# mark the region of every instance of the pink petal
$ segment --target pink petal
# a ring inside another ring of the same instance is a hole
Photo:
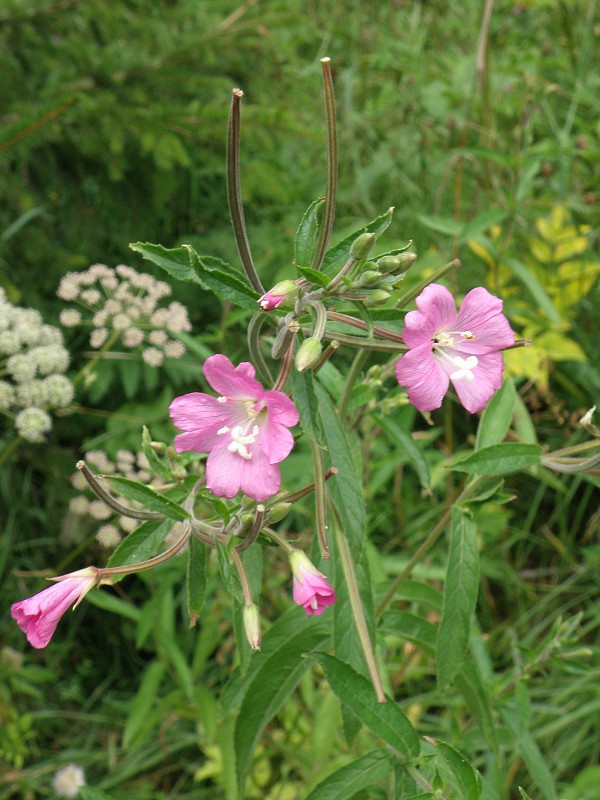
[[[405,326],[402,335],[404,341],[411,349],[427,342],[431,342],[433,336],[437,332],[431,320],[427,315],[420,311],[411,311],[406,314],[405,319]]]
[[[248,450],[252,455],[252,459],[244,459],[237,453],[231,453],[228,449],[228,440],[213,448],[207,460],[206,467],[207,488],[215,494],[222,497],[231,498],[241,491],[258,502],[266,500],[276,493],[279,489],[281,481],[280,471],[278,467],[270,464],[266,455],[261,449],[259,442],[249,445]]]
[[[175,447],[177,452],[188,450],[200,452],[208,452],[218,440],[217,430],[225,426],[231,426],[232,418],[240,412],[238,408],[232,408],[230,404],[219,403],[216,398],[206,394],[195,392],[178,397],[173,400],[169,408],[170,415],[176,427],[186,432],[175,437]]]
[[[441,406],[442,400],[448,389],[449,383],[449,376],[434,356],[431,349],[432,344],[428,343],[412,349],[400,358],[396,364],[396,376],[400,385],[407,387],[407,394],[410,401],[419,411],[431,411]]]
[[[227,449],[228,441],[224,441],[211,450],[206,463],[206,484],[208,489],[220,497],[232,498],[239,492],[242,478],[243,459],[236,453],[232,453]]]
[[[278,492],[281,484],[281,475],[279,467],[274,464],[270,464],[266,454],[259,448],[251,460],[244,461],[241,486],[242,492],[256,501],[261,502],[265,501]],[[253,450],[251,445],[249,450]]]
[[[286,458],[292,450],[294,443],[294,437],[287,427],[272,421],[269,416],[267,423],[262,427],[259,437],[260,446],[270,464],[277,464]]]
[[[447,288],[439,284],[434,283],[427,286],[423,291],[416,299],[417,308],[430,320],[435,333],[446,329],[452,330],[456,319],[456,306],[453,296]]]
[[[38,649],[45,648],[55,631],[59,621],[68,608],[76,602],[84,590],[91,583],[89,578],[68,578],[48,587],[32,597],[13,604],[11,608],[11,615],[26,634],[31,645]]]
[[[464,299],[456,323],[456,331],[470,331],[475,335],[475,339],[471,341],[458,342],[455,337],[455,346],[462,351],[475,354],[487,352],[491,349],[498,350],[511,346],[514,342],[515,336],[506,318],[502,313],[503,302],[482,287],[477,287],[469,292]]]
[[[270,390],[265,392],[262,398],[267,406],[270,421],[275,421],[279,424],[288,427],[296,425],[299,420],[299,414],[294,403],[287,395],[282,392],[274,390]]]
[[[251,399],[256,400],[262,397],[264,391],[262,385],[256,380],[254,367],[249,362],[242,362],[235,368],[227,355],[217,354],[207,359],[203,368],[206,379],[212,388],[222,396],[243,400]]]
[[[475,413],[484,409],[494,393],[502,385],[503,358],[500,352],[495,351],[478,356],[478,364],[472,370],[474,376],[472,381],[461,380],[451,381],[462,405],[471,413]]]

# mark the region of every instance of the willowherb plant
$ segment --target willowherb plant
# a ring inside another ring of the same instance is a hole
[[[185,345],[171,335],[191,330],[187,309],[179,302],[173,301],[165,305],[164,301],[173,293],[170,286],[148,274],[139,272],[128,266],[120,265],[113,269],[103,264],[96,264],[81,272],[69,272],[62,278],[57,293],[58,297],[67,302],[78,305],[62,310],[60,317],[61,324],[66,327],[88,326],[92,328],[89,339],[90,345],[94,350],[107,350],[118,343],[126,349],[140,351],[144,362],[153,367],[161,366],[165,357],[177,359],[185,353]]]
[[[4,291],[0,287],[0,412],[12,421],[18,435],[29,442],[36,443],[44,442],[52,427],[51,411],[69,406],[74,396],[74,388],[70,379],[64,375],[69,365],[70,355],[63,345],[63,338],[60,329],[44,323],[40,314],[35,310],[18,307],[9,302]]]

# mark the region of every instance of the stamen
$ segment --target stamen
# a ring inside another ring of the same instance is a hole
[[[230,432],[230,428],[228,426],[224,426],[217,431],[217,435],[222,435]]]
[[[228,452],[237,453],[246,460],[250,460],[252,458],[252,454],[247,450],[247,445],[254,443],[259,433],[259,427],[255,425],[251,434],[243,434],[244,428],[241,426],[235,426],[231,432],[232,440],[228,446]]]
[[[222,404],[226,403],[227,401],[227,397],[223,396],[218,396],[217,399],[218,402]]]
[[[472,382],[474,378],[474,375],[472,371],[478,364],[478,360],[476,356],[472,355],[467,358],[467,359],[457,356],[452,359],[453,362],[459,369],[452,373],[450,375],[451,380],[455,381],[460,380],[464,380],[468,382]]]

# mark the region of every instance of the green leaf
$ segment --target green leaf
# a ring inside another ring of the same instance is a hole
[[[535,304],[546,316],[551,322],[558,326],[562,326],[562,321],[561,316],[547,293],[532,271],[527,266],[517,259],[512,258],[508,258],[505,262],[515,275],[523,284],[530,294]]]
[[[310,658],[318,662],[323,668],[332,691],[337,695],[341,702],[348,705],[356,716],[376,734],[408,759],[418,755],[420,751],[420,740],[409,720],[394,701],[390,700],[385,704],[379,703],[370,681],[355,671],[349,665],[326,653],[310,653]]]
[[[382,235],[389,226],[391,222],[394,208],[390,208],[386,213],[378,217],[363,227],[355,231],[327,251],[324,258],[322,269],[324,274],[331,276],[337,273],[349,259],[351,247],[357,237],[365,232],[372,233],[378,238]]]
[[[297,267],[297,269],[303,277],[304,277],[312,283],[316,283],[323,287],[327,287],[330,282],[330,278],[325,275],[319,271],[312,268],[306,267]]]
[[[386,750],[381,749],[372,751],[335,771],[316,786],[308,795],[305,800],[349,800],[354,797],[356,793],[375,784],[391,772],[393,768],[393,762],[390,753]]]
[[[400,446],[405,453],[415,470],[421,485],[425,489],[430,489],[430,482],[429,467],[421,449],[410,435],[405,431],[395,421],[378,416],[376,419],[378,424],[387,436],[387,437]]]
[[[133,359],[129,360],[117,362],[119,374],[126,398],[130,400],[134,398],[138,391],[142,374],[142,366],[140,361]]]
[[[154,556],[173,526],[173,521],[168,520],[149,520],[141,525],[127,536],[115,549],[108,560],[107,566],[112,567],[122,566],[142,562]],[[113,576],[113,582],[120,580],[122,576]]]
[[[414,644],[429,656],[434,657],[436,649],[436,628],[433,624],[414,614],[393,609],[386,612],[383,616],[379,628],[382,633],[398,636]]]
[[[150,466],[152,473],[164,477],[170,477],[170,471],[166,465],[158,455],[151,445],[152,440],[148,429],[144,424],[142,431],[142,448],[145,456]]]
[[[499,224],[505,220],[507,216],[506,210],[495,208],[497,209],[491,209],[481,212],[470,220],[466,222],[460,235],[460,241],[465,241],[476,236],[481,233],[487,230],[493,225]]]
[[[539,465],[542,448],[537,444],[514,443],[500,443],[483,448],[450,465],[450,469],[476,475],[501,475],[531,466]]]
[[[505,378],[500,389],[494,394],[483,413],[478,426],[475,450],[480,450],[488,446],[502,443],[511,425],[516,399],[516,394],[512,378]]]
[[[187,605],[190,622],[190,628],[194,626],[203,609],[206,594],[208,559],[208,547],[194,536],[190,536],[188,547],[187,576]]]
[[[89,602],[96,607],[102,610],[119,615],[136,623],[140,621],[141,612],[137,607],[104,590],[94,589],[86,595],[86,602]],[[116,583],[120,576],[113,576],[113,583]]]
[[[234,595],[239,602],[243,602],[243,594],[238,574],[236,569],[228,546],[219,540],[216,540],[216,548],[218,564],[221,577],[224,585],[228,592]],[[229,543],[233,546],[233,540]]]
[[[162,514],[170,519],[181,521],[189,518],[189,514],[176,503],[158,493],[150,487],[128,479],[116,476],[106,475],[102,477],[111,484],[122,496],[140,503],[148,510]]]
[[[123,730],[122,744],[124,749],[128,750],[137,739],[147,733],[146,727],[149,709],[154,705],[156,697],[166,671],[164,663],[155,659],[149,664],[142,678],[137,692],[132,701],[128,716]]]
[[[441,217],[433,215],[417,215],[417,218],[421,224],[430,229],[440,233],[454,237],[459,237],[463,229],[463,224],[452,217]]]
[[[461,796],[464,800],[477,800],[481,797],[482,785],[481,778],[479,774],[461,753],[452,746],[441,740],[435,740],[435,746],[439,755],[456,778]]]
[[[189,245],[182,245],[189,253],[190,262],[202,286],[212,291],[219,297],[243,308],[256,312],[258,295],[247,282],[244,276],[225,262],[215,257],[200,255]]]
[[[524,726],[515,709],[500,707],[502,717],[509,728],[515,743],[531,776],[540,790],[545,800],[558,800],[554,779],[534,738]]]
[[[296,267],[300,269],[310,267],[315,253],[316,246],[320,224],[321,209],[324,204],[324,198],[317,198],[309,207],[305,213],[301,221],[296,234],[294,250],[294,259]]]
[[[114,797],[105,793],[105,792],[93,787],[89,786],[82,786],[79,790],[79,797],[83,800],[114,800]]]
[[[200,280],[191,265],[188,252],[182,247],[172,249],[168,249],[159,244],[143,243],[139,242],[129,244],[130,249],[141,254],[143,258],[152,262],[158,265],[170,275],[178,280],[200,284]]]
[[[293,398],[300,415],[300,423],[303,430],[320,445],[324,445],[324,436],[323,431],[313,377],[310,371],[298,372],[295,368],[292,372]]]
[[[441,689],[447,688],[461,669],[467,653],[472,618],[475,610],[479,585],[479,557],[476,538],[477,528],[470,514],[459,507],[453,507],[450,534],[450,546],[444,596],[442,615],[438,630],[436,658],[438,682]]]

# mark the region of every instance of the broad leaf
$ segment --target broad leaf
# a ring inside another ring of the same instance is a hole
[[[314,788],[307,796],[305,800],[349,800],[354,797],[356,793],[376,783],[389,774],[393,768],[393,763],[391,755],[388,750],[380,749],[369,753],[344,766],[332,773]]]
[[[501,443],[485,447],[450,465],[450,469],[476,475],[502,475],[531,466],[539,465],[542,449],[539,445],[522,443]]]
[[[215,257],[200,255],[189,245],[182,245],[188,251],[191,265],[198,277],[199,281],[204,287],[209,289],[222,299],[254,312],[257,310],[258,295],[251,287],[242,274],[225,262]]]
[[[173,526],[173,522],[168,519],[165,520],[148,520],[132,532],[118,545],[109,558],[107,566],[112,567],[123,566],[143,562],[155,556]],[[113,576],[113,582],[120,580],[122,576]]]
[[[476,451],[503,441],[511,425],[515,405],[516,395],[513,379],[505,378],[501,387],[492,397],[481,417],[478,428],[475,447]]]

